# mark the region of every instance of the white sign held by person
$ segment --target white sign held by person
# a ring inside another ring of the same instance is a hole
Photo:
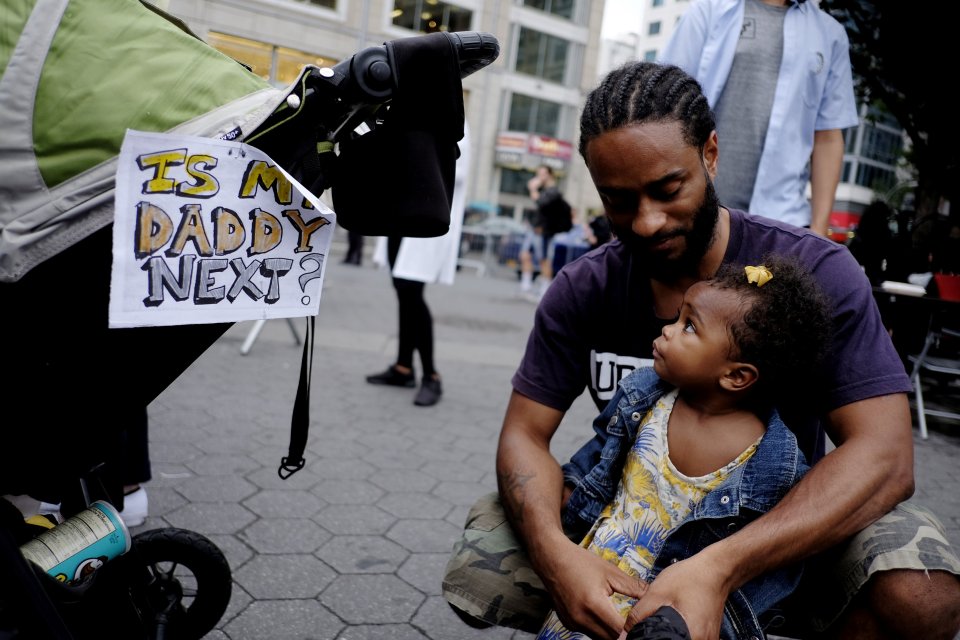
[[[335,224],[335,214],[261,151],[241,143],[205,138],[127,130],[119,157],[116,186],[109,324],[110,328],[197,324],[317,315],[326,263]]]

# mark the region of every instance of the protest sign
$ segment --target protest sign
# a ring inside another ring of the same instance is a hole
[[[317,315],[327,257],[335,225],[335,214],[261,151],[239,142],[127,130],[119,157],[116,186],[109,327],[126,327],[213,323]]]

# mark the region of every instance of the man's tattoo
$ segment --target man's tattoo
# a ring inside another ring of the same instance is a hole
[[[508,472],[506,473],[498,473],[498,483],[504,508],[510,520],[515,523],[522,523],[526,498],[524,490],[526,483],[536,475],[534,473]]]

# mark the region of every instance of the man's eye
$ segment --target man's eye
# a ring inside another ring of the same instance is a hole
[[[601,200],[608,208],[620,210],[627,209],[636,209],[636,198],[625,194],[608,194],[601,194]]]

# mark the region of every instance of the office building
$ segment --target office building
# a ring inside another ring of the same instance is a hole
[[[538,164],[548,164],[557,171],[564,194],[576,210],[597,206],[598,200],[575,149],[579,108],[595,81],[604,0],[160,0],[158,6],[181,19],[210,44],[246,64],[279,87],[291,82],[303,64],[332,65],[361,49],[395,39],[442,30],[459,31],[472,30],[490,32],[500,41],[501,53],[497,62],[464,80],[466,115],[472,132],[472,168],[467,201],[475,208],[519,220],[531,204],[524,185]]]

